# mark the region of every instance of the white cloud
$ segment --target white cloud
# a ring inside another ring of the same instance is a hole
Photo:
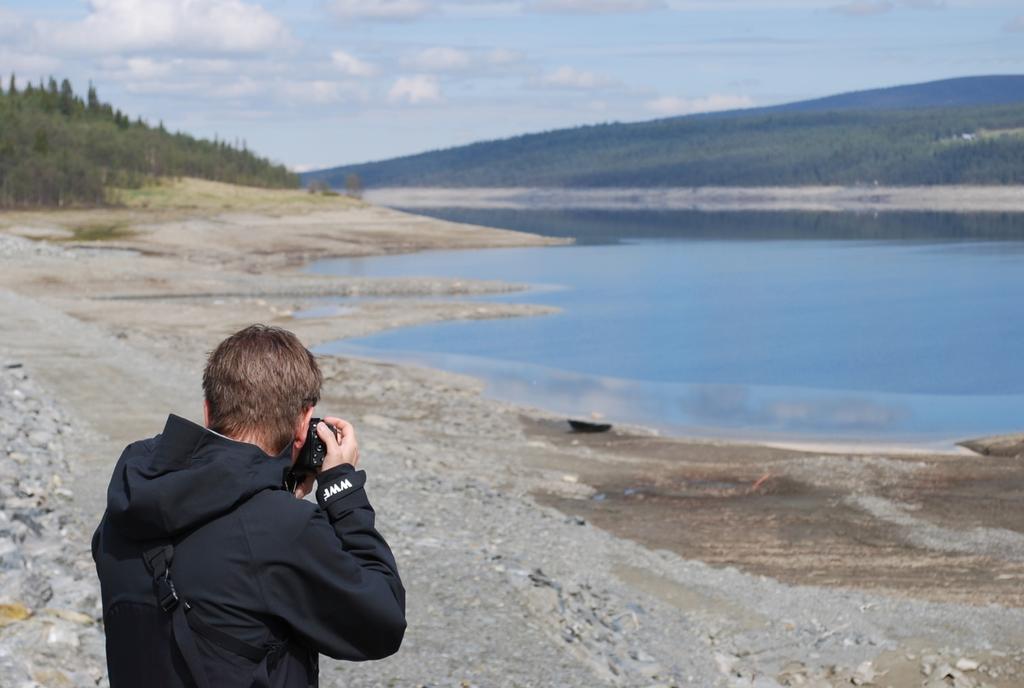
[[[665,0],[330,0],[328,6],[335,15],[344,19],[357,19],[387,21],[406,21],[415,20],[434,13],[457,18],[487,18],[491,19],[520,16],[527,12],[571,14],[606,14],[644,12],[668,8]]]
[[[486,56],[486,61],[493,65],[507,65],[516,63],[522,61],[524,57],[523,54],[518,51],[502,48],[493,48]]]
[[[147,79],[151,79],[162,78],[170,76],[174,73],[174,66],[171,61],[160,61],[147,57],[132,57],[121,62],[121,71],[122,75],[130,78]]]
[[[705,97],[692,99],[669,96],[660,97],[649,101],[645,104],[647,109],[657,114],[666,116],[690,114],[747,108],[754,106],[753,100],[749,96],[724,94],[712,94]]]
[[[588,71],[579,70],[569,66],[563,66],[542,75],[538,81],[540,85],[547,87],[580,90],[588,90],[602,88],[613,85],[613,81],[604,76]]]
[[[168,94],[172,93],[202,95],[220,99],[237,95],[233,92],[243,75],[243,63],[229,59],[179,58],[137,56],[111,56],[98,59],[94,64],[99,71],[92,74],[101,83],[119,82],[127,92],[138,94]],[[254,79],[248,88],[255,90],[260,86]]]
[[[477,48],[468,49],[445,46],[435,46],[414,51],[402,57],[399,63],[409,71],[422,74],[449,74],[467,78],[505,76],[522,70],[524,55],[517,51],[504,48],[481,49]]]
[[[433,8],[426,0],[333,0],[329,6],[331,11],[337,16],[343,19],[356,20],[397,21],[407,21],[417,19],[431,12]]]
[[[281,91],[288,99],[314,104],[327,104],[341,101],[347,90],[347,85],[339,82],[323,80],[308,80],[304,81],[284,81]]]
[[[419,50],[401,58],[401,64],[409,70],[419,73],[446,73],[472,77],[506,75],[515,71],[520,67],[525,55],[517,51],[504,48],[495,48],[488,50],[474,49],[470,50],[444,46],[437,46]]]
[[[331,53],[331,57],[333,65],[344,74],[355,77],[367,77],[372,76],[377,73],[377,68],[373,65],[350,54],[341,50],[336,50]]]
[[[829,3],[824,0],[665,0],[671,9],[682,11],[704,11],[709,10],[727,12],[743,10],[818,10]],[[936,9],[952,6],[972,9],[982,5],[995,6],[1009,5],[1017,0],[893,0],[892,5],[903,5],[919,9]],[[852,0],[846,4],[860,4]],[[880,4],[876,2],[867,4]],[[836,0],[832,0],[834,6]]]
[[[282,23],[259,5],[238,0],[89,0],[88,16],[78,22],[36,23],[37,34],[55,49],[102,53],[123,53],[170,50],[190,50],[219,53],[249,53],[266,51],[290,41],[290,35]]]
[[[1011,32],[1024,32],[1024,15],[1020,15],[1010,20],[1005,26],[1005,30]]]
[[[225,79],[222,75],[183,74],[175,70],[175,78],[154,78],[126,79],[122,80],[122,87],[126,93],[149,96],[176,96],[182,98],[196,98],[203,102],[232,101],[247,106],[236,116],[247,116],[254,112],[250,106],[255,103],[266,103],[271,100],[285,107],[327,105],[343,101],[347,103],[364,103],[369,99],[364,87],[355,82],[326,80],[299,80],[289,77],[269,77],[264,74],[242,74]]]
[[[831,7],[834,12],[851,16],[870,16],[887,13],[894,9],[894,3],[888,0],[852,0],[854,1]]]
[[[227,83],[215,83],[203,82],[200,88],[200,95],[206,97],[214,97],[226,99],[243,99],[256,97],[267,94],[271,86],[265,81],[256,79],[248,75],[244,75]]]
[[[941,10],[947,7],[947,0],[853,0],[845,3],[832,6],[832,11],[850,16],[870,16],[888,13],[899,7],[905,7],[917,10]]]
[[[479,18],[494,18],[515,16],[523,14],[523,3],[518,0],[457,0],[448,2],[442,2],[439,6],[441,11],[446,15],[456,17]]]
[[[417,70],[428,71],[457,71],[469,68],[472,62],[470,54],[466,51],[450,47],[432,47],[420,51],[402,61],[405,65]]]
[[[12,73],[16,74],[16,83],[19,89],[23,87],[30,81],[37,82],[40,77],[56,74],[60,67],[60,61],[50,56],[31,52],[23,52],[4,46],[0,46],[0,63],[5,70],[0,76],[5,90],[8,84],[9,76]]]
[[[442,96],[439,82],[436,76],[429,75],[400,76],[394,83],[388,93],[388,99],[393,102],[405,102],[411,104],[418,104],[442,101]]]
[[[138,95],[151,95],[164,96],[169,95],[195,97],[205,100],[238,100],[267,94],[268,88],[267,84],[247,76],[242,76],[226,81],[215,81],[200,77],[182,77],[178,74],[176,79],[154,79],[124,80],[121,87],[125,92]]]
[[[121,87],[126,93],[148,96],[174,96],[196,98],[205,101],[240,101],[260,97],[266,97],[272,94],[273,86],[264,79],[257,79],[247,75],[242,75],[228,79],[218,79],[200,75],[176,74],[174,78],[141,78],[135,79],[128,77],[121,79]]]
[[[645,12],[666,8],[664,0],[535,0],[528,6],[531,11],[546,13],[600,14]]]

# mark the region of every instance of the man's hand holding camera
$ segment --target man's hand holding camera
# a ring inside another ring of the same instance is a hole
[[[317,466],[316,473],[308,473],[294,488],[295,497],[302,499],[313,490],[313,484],[316,476],[323,472],[344,464],[350,464],[353,468],[358,465],[359,457],[359,449],[354,427],[349,422],[337,417],[325,417],[316,423],[311,429],[323,444],[325,451],[321,464]],[[308,437],[306,441],[309,442],[314,438]]]
[[[317,434],[326,445],[327,453],[321,468],[321,472],[343,464],[349,464],[356,468],[359,458],[359,451],[354,427],[348,422],[338,417],[325,417],[316,427]],[[328,424],[334,428],[333,432]]]

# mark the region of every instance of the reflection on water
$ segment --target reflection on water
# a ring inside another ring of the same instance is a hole
[[[545,304],[562,309],[555,315],[533,318],[434,324],[382,333],[355,342],[364,356],[418,361],[484,377],[493,396],[576,415],[603,414],[608,418],[699,434],[934,441],[1019,430],[1024,423],[1024,323],[1019,302],[1024,290],[1024,234],[1021,217],[902,215],[894,220],[851,215],[733,214],[728,218],[684,213],[666,214],[624,213],[514,213],[530,227],[551,229],[552,216],[562,216],[564,232],[592,240],[592,245],[477,251],[448,251],[315,263],[311,271],[334,274],[445,276],[550,285],[540,290],[488,298]],[[784,230],[795,233],[817,232],[816,239],[763,239]],[[822,236],[846,234],[857,228],[870,239],[817,240]],[[666,233],[675,225],[677,239],[636,239],[638,235]],[[692,238],[699,227],[731,238]],[[872,235],[885,229],[901,239],[885,242]],[[473,222],[500,224],[494,218],[472,217]],[[357,352],[350,343],[332,350]]]
[[[619,422],[646,425],[674,434],[784,440],[828,439],[855,442],[868,440],[910,442],[945,447],[968,436],[998,433],[1019,423],[1019,409],[1024,408],[1024,395],[979,397],[884,394],[785,387],[645,382],[587,375],[533,365],[462,355],[375,349],[339,341],[318,348],[316,353],[347,355],[426,365],[481,377],[487,384],[486,393],[511,402],[535,406],[574,417],[600,417]]]
[[[912,415],[911,403],[894,395],[888,398],[868,397],[849,392],[831,392],[826,395],[809,390],[788,388],[763,388],[759,390],[737,385],[691,385],[681,397],[681,408],[694,418],[713,425],[734,424],[775,427],[785,430],[888,433],[897,428]]]
[[[771,240],[788,239],[811,240],[951,241],[1024,241],[1024,215],[1017,213],[939,213],[917,212],[857,213],[775,212],[753,211],[731,212],[671,211],[580,211],[442,208],[438,209],[416,209],[412,212],[454,221],[575,239],[580,244],[618,243],[630,239],[658,239]]]

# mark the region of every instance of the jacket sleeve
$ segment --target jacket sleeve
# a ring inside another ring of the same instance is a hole
[[[374,512],[364,491],[365,473],[344,465],[323,472],[318,481],[317,494],[320,510],[303,503],[300,518],[291,523],[276,523],[276,538],[252,538],[254,548],[262,542],[263,552],[254,552],[264,597],[270,614],[284,620],[308,646],[333,658],[358,661],[385,657],[397,651],[405,632],[405,593],[391,549],[374,527]]]

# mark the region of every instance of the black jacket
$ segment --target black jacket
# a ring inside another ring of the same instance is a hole
[[[92,549],[102,591],[109,675],[112,688],[142,686],[177,687],[195,684],[172,634],[170,614],[158,607],[153,579],[142,554],[163,542],[173,544],[172,579],[181,599],[188,602],[189,618],[249,645],[274,650],[269,662],[269,684],[275,687],[316,686],[318,653],[346,660],[378,659],[397,652],[405,632],[404,593],[392,552],[374,527],[374,513],[363,488],[365,473],[344,465],[322,473],[316,490],[320,507],[296,498],[282,487],[290,462],[290,449],[273,458],[254,445],[232,440],[171,414],[161,435],[129,445],[118,461],[109,486],[107,510],[93,538]],[[201,635],[194,638],[211,686],[250,688],[258,664]]]

